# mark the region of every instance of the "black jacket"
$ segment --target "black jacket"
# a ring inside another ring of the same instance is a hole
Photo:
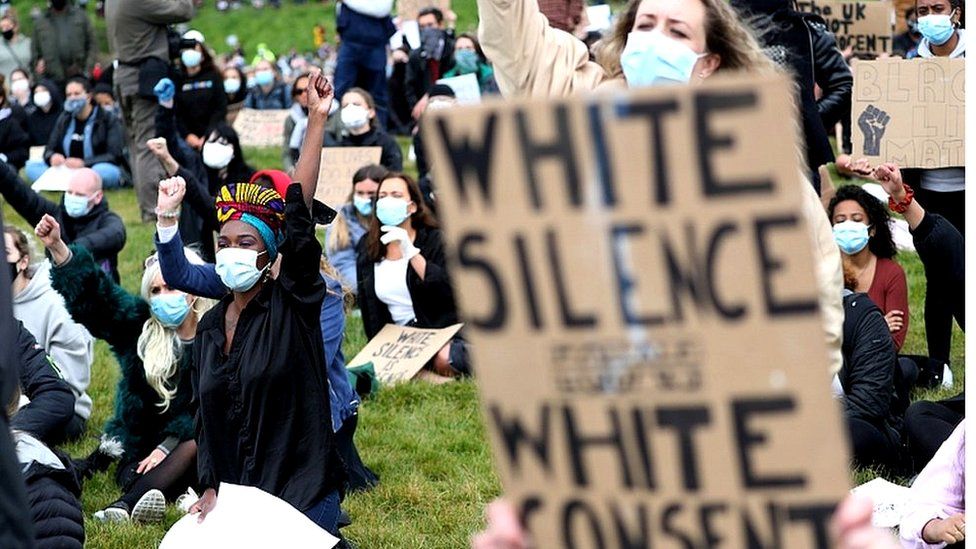
[[[417,326],[423,328],[442,328],[459,323],[455,299],[447,269],[442,234],[440,230],[421,227],[417,231],[414,243],[427,262],[425,277],[423,281],[412,267],[407,267],[407,286],[413,303]],[[369,237],[368,233],[360,241],[357,247],[357,262],[358,298],[365,332],[368,339],[372,339],[385,325],[393,322],[387,306],[376,295],[374,270],[375,263],[370,260],[366,252],[366,243]]]
[[[374,128],[362,135],[356,135],[348,134],[337,138],[333,136],[326,135],[325,146],[358,147],[365,147],[378,146],[382,148],[380,164],[389,170],[395,172],[400,172],[403,168],[403,161],[402,152],[395,138],[382,130]]]
[[[52,450],[62,463],[63,469],[54,468],[34,461],[29,464],[23,474],[31,517],[35,533],[35,549],[80,549],[84,547],[85,538],[83,513],[80,500],[81,492],[81,485],[73,463],[62,453]]]
[[[44,214],[52,215],[61,226],[63,240],[69,244],[76,244],[89,250],[97,262],[108,267],[115,281],[119,282],[118,265],[118,255],[126,243],[126,231],[122,219],[109,209],[107,198],[103,198],[87,215],[75,219],[67,214],[62,203],[57,204],[36,193],[24,182],[20,179],[15,171],[5,164],[0,163],[0,192],[14,209],[19,214],[32,226],[36,225]]]
[[[95,106],[90,116],[95,116],[95,121],[92,133],[92,141],[93,157],[84,158],[85,165],[89,167],[97,163],[109,163],[121,166],[123,151],[123,134],[120,120],[114,115]],[[73,115],[65,111],[61,113],[55,124],[45,148],[44,157],[45,162],[49,162],[52,155],[56,153],[69,157],[69,151],[65,151],[63,147],[63,141]],[[85,123],[78,121],[76,125],[76,131],[81,132]]]
[[[300,184],[291,184],[286,194],[285,239],[280,248],[282,259],[278,278],[269,281],[241,312],[229,353],[225,354],[225,311],[235,296],[228,294],[200,320],[193,352],[193,391],[196,401],[197,462],[201,488],[216,488],[221,481],[258,487],[304,512],[343,486],[345,470],[336,448],[329,403],[330,393],[320,325],[321,305],[328,289],[318,270],[322,248],[315,235],[315,226],[302,197]]]
[[[26,128],[31,140],[31,146],[46,146],[59,118],[63,111],[63,100],[57,84],[49,79],[43,79],[35,85],[34,91],[38,85],[42,85],[48,90],[51,96],[51,103],[48,112],[44,111],[32,103],[25,107],[27,117]]]
[[[16,119],[12,115],[0,120],[0,153],[6,156],[6,162],[18,170],[24,166],[29,157],[30,138]]]
[[[830,136],[835,125],[850,116],[853,85],[853,75],[842,54],[838,49],[835,36],[829,32],[826,22],[818,16],[808,15],[803,18],[809,28],[812,39],[814,62],[814,80],[823,92],[816,104],[825,128]]]
[[[63,434],[65,426],[74,416],[74,395],[55,363],[22,324],[17,321],[19,331],[16,346],[16,354],[21,359],[20,368],[20,385],[23,395],[30,399],[30,403],[23,407],[12,417],[11,424],[12,428],[27,432],[46,443],[50,443]]]
[[[846,417],[862,419],[884,431],[895,445],[900,442],[899,432],[902,419],[895,416],[892,409],[896,399],[895,378],[897,365],[897,356],[892,338],[883,314],[865,293],[852,293],[844,297],[845,318],[842,349],[844,362],[838,376],[844,391],[844,406]]]
[[[405,78],[406,98],[411,110],[418,101],[426,94],[436,81],[428,63],[430,57],[422,47],[413,50],[409,55]],[[446,30],[444,47],[439,63],[440,78],[454,67],[454,47],[455,39],[452,32]]]
[[[175,99],[179,133],[183,137],[192,134],[206,139],[209,130],[226,119],[228,101],[223,86],[223,79],[214,68],[199,73],[193,76],[182,76],[176,84],[177,90]]]

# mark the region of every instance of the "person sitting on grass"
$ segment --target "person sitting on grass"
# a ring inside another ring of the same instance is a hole
[[[326,228],[326,256],[330,265],[337,270],[344,285],[354,293],[358,291],[356,268],[357,260],[356,250],[360,239],[366,234],[373,215],[373,207],[379,182],[383,180],[389,172],[383,167],[375,164],[364,166],[355,172],[352,179],[352,202],[342,207],[334,222]]]
[[[909,510],[902,518],[899,530],[903,548],[908,549],[927,549],[935,547],[963,548],[965,540],[965,419],[957,427],[914,481],[911,488]]]
[[[83,168],[73,174],[60,204],[51,201],[34,191],[18,177],[17,173],[4,163],[0,163],[0,193],[13,209],[32,225],[36,225],[44,215],[51,215],[62,228],[63,239],[69,244],[75,244],[88,250],[99,267],[111,276],[115,282],[119,282],[118,255],[126,243],[126,229],[120,216],[109,209],[108,199],[103,194],[101,177],[94,170]]]
[[[34,231],[50,253],[54,267],[51,272],[52,286],[62,295],[73,318],[87,328],[92,335],[107,342],[122,369],[115,397],[115,414],[105,427],[105,434],[120,441],[124,452],[116,474],[116,481],[123,491],[122,497],[94,515],[97,521],[162,522],[166,498],[175,498],[195,481],[196,446],[191,406],[190,359],[199,318],[213,306],[214,302],[171,289],[163,278],[156,255],[146,259],[139,296],[129,294],[98,269],[89,252],[76,244],[69,247],[61,238],[60,225],[52,216],[44,215]],[[201,262],[191,250],[184,250],[190,261]]]

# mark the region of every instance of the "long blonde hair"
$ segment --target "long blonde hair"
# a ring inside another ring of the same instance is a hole
[[[326,247],[329,253],[333,253],[346,249],[353,245],[349,230],[348,221],[340,209],[332,224]],[[354,174],[352,178],[352,183],[347,201],[352,202],[356,184],[366,180],[370,180],[379,183],[388,176],[389,170],[382,166],[377,164],[371,164],[360,167]]]
[[[166,411],[177,392],[177,373],[184,346],[175,328],[166,327],[151,315],[144,324],[137,343],[137,353],[142,362],[148,384],[156,391],[161,400],[157,405],[161,407],[162,411]],[[142,277],[140,294],[143,299],[149,302],[151,298],[152,283],[161,272],[158,257],[154,254],[146,260],[146,266]],[[191,307],[190,313],[196,315],[197,321],[215,305],[216,301],[200,297],[196,297]],[[184,254],[191,264],[200,265],[204,263],[198,254],[191,249],[185,247]]]
[[[717,71],[743,71],[758,75],[768,75],[781,74],[774,62],[765,55],[752,30],[742,22],[740,17],[726,0],[698,0],[705,6],[705,22],[706,51],[719,56],[721,61]],[[611,33],[597,50],[597,61],[611,78],[623,77],[620,58],[634,24],[638,10],[642,0],[631,0],[618,19]]]

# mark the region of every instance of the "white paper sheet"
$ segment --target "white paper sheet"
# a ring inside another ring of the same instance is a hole
[[[438,84],[446,84],[454,90],[459,105],[472,105],[481,103],[481,96],[480,87],[477,76],[473,73],[449,78],[443,78],[437,81]]]
[[[67,191],[69,183],[73,175],[77,170],[69,168],[64,165],[48,168],[32,185],[32,189],[37,192],[42,191],[57,191],[62,192]]]
[[[586,31],[602,31],[611,28],[611,8],[609,4],[603,4],[586,7],[589,24]]]
[[[899,525],[902,517],[908,509],[910,491],[908,487],[896,485],[880,477],[852,489],[850,493],[870,497],[874,503],[874,511],[871,524],[880,528],[893,528]]]
[[[321,528],[289,504],[257,488],[221,483],[217,504],[202,523],[198,523],[196,515],[186,515],[172,526],[160,544],[159,549],[212,549],[220,547],[332,549],[340,541]]]

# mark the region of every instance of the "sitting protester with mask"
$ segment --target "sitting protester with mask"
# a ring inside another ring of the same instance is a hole
[[[227,102],[227,116],[225,121],[229,124],[233,124],[239,111],[243,108],[248,92],[248,81],[246,76],[242,70],[236,65],[227,65],[223,71],[223,88]]]
[[[421,45],[410,53],[406,67],[405,84],[407,100],[412,110],[412,118],[418,121],[425,108],[430,88],[449,71],[454,67],[454,40],[453,31],[445,29],[443,12],[435,7],[425,7],[418,12],[417,21],[420,28]]]
[[[37,261],[33,259],[27,235],[19,229],[8,225],[4,232],[7,259],[11,272],[14,317],[20,320],[46,352],[56,363],[64,380],[69,384],[75,397],[74,414],[63,433],[64,439],[73,440],[81,436],[92,411],[92,399],[87,393],[91,377],[91,368],[94,357],[94,341],[86,329],[72,319],[60,295],[52,288],[50,280],[50,265],[48,261]]]
[[[109,344],[121,368],[121,376],[115,398],[115,415],[105,427],[106,434],[121,441],[124,453],[115,478],[124,493],[119,499],[94,515],[99,521],[162,522],[167,497],[173,500],[196,481],[195,467],[196,447],[192,412],[191,357],[199,318],[213,306],[213,302],[172,289],[164,280],[155,253],[146,260],[139,295],[131,295],[98,270],[89,252],[76,245],[70,247],[61,239],[59,223],[50,216],[45,216],[37,225],[35,233],[50,253],[54,267],[51,272],[52,285],[62,296],[71,315],[94,335]],[[200,263],[199,256],[185,249],[189,261]]]
[[[370,222],[368,233],[360,240],[357,250],[358,301],[362,312],[363,325],[367,339],[372,339],[387,324],[425,328],[443,328],[459,323],[458,314],[450,279],[447,273],[443,237],[436,221],[425,204],[415,181],[403,174],[390,173],[379,184],[374,205],[375,216]],[[435,374],[447,378],[470,374],[467,344],[459,334],[438,352],[428,366]]]
[[[386,133],[379,125],[374,101],[371,95],[361,88],[353,88],[342,97],[340,116],[342,124],[341,134],[337,136],[329,135],[325,146],[364,147],[377,146],[382,148],[380,164],[385,168],[392,171],[401,171],[403,163],[402,152],[395,138]]]
[[[308,123],[308,110],[307,89],[310,78],[310,73],[303,73],[294,82],[292,88],[293,103],[290,109],[289,117],[285,119],[283,137],[282,164],[285,172],[291,173],[298,159]]]
[[[457,37],[454,47],[454,67],[443,74],[442,78],[450,78],[470,74],[476,75],[482,95],[498,93],[498,88],[494,78],[494,72],[483,52],[479,43],[474,35],[465,33]],[[431,91],[430,95],[431,99],[434,95]]]
[[[27,128],[31,146],[46,146],[60,116],[63,111],[61,94],[52,80],[43,80],[34,86],[32,103],[25,107],[27,118]]]
[[[123,138],[121,122],[117,117],[95,105],[91,96],[92,88],[88,80],[81,78],[71,78],[65,88],[65,110],[56,122],[44,152],[44,162],[27,162],[26,172],[29,182],[35,181],[50,167],[66,166],[74,169],[89,167],[98,173],[105,187],[116,188],[122,184]]]
[[[126,243],[126,229],[120,216],[110,210],[102,189],[102,180],[93,169],[83,168],[73,174],[61,203],[57,204],[35,192],[8,166],[0,164],[0,192],[18,214],[31,224],[36,225],[45,214],[52,215],[61,225],[65,241],[86,248],[92,255],[100,268],[118,282],[118,255]]]
[[[0,160],[7,163],[18,170],[23,168],[29,156],[30,139],[24,128],[26,124],[26,113],[20,106],[11,102],[3,87],[3,77],[0,75]]]
[[[253,80],[255,85],[248,93],[244,104],[244,108],[263,110],[275,110],[288,109],[291,105],[291,99],[287,84],[279,80],[278,73],[273,63],[267,60],[260,60],[256,65],[256,69]]]
[[[358,287],[356,270],[357,260],[356,251],[360,240],[366,233],[373,217],[373,207],[379,182],[383,181],[389,173],[387,169],[378,165],[368,165],[357,170],[352,179],[352,202],[342,207],[334,222],[325,229],[326,255],[329,263],[339,272],[342,283],[354,293],[358,292]]]

